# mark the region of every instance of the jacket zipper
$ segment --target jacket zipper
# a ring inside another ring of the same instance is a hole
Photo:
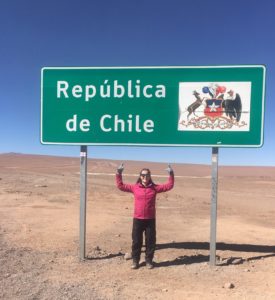
[[[144,209],[143,214],[144,212],[143,216],[145,219],[145,214],[146,200],[146,186],[144,189]]]

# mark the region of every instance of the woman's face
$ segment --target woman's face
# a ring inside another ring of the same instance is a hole
[[[142,170],[140,174],[140,176],[142,184],[147,185],[149,183],[151,176],[150,177],[150,172],[147,171],[149,170]]]

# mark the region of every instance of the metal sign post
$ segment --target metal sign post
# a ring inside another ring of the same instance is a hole
[[[86,232],[86,206],[87,184],[87,146],[81,146],[80,151],[80,227],[79,248],[79,256],[81,260],[85,260]]]
[[[210,224],[211,222],[210,229],[210,265],[215,267],[216,263],[216,239],[217,217],[217,199],[218,177],[218,147],[213,147],[212,150],[212,181],[211,186],[212,184],[211,195],[211,219]]]

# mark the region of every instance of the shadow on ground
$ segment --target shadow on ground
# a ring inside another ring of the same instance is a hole
[[[261,255],[253,256],[248,258],[238,257],[231,257],[222,259],[219,257],[217,257],[217,266],[224,266],[233,264],[235,265],[245,263],[243,262],[258,260],[275,256],[275,246],[265,245],[239,244],[216,243],[216,250],[229,251],[251,253],[269,253],[265,255]],[[157,244],[156,251],[167,249],[179,249],[202,250],[209,250],[211,245],[207,242],[175,242],[172,243]],[[196,263],[209,262],[209,255],[197,254],[199,255],[185,256],[181,256],[171,261],[160,262],[156,264],[156,267],[164,267],[168,266],[186,264],[186,265]]]
[[[258,260],[275,256],[275,246],[265,245],[239,244],[216,243],[216,250],[224,251],[228,251],[250,253],[262,253],[266,255],[261,255],[253,256],[246,258],[241,257],[243,256],[232,256],[225,258],[217,257],[216,265],[219,266],[235,265],[242,264],[245,262]],[[197,254],[195,255],[188,255],[180,256],[173,260],[155,263],[155,267],[165,267],[179,265],[186,265],[199,263],[208,262],[210,258],[209,255]],[[206,250],[210,251],[210,244],[207,242],[175,242],[171,243],[156,244],[156,251],[160,251],[166,249],[178,249],[201,250]],[[125,255],[122,252],[107,254],[100,252],[88,255],[87,254],[86,260],[98,260],[111,259],[117,257],[121,257]]]

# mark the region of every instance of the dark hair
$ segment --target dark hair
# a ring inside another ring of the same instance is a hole
[[[143,168],[140,172],[139,176],[136,183],[142,183],[140,176],[143,171],[147,171],[150,176],[149,184],[152,184],[150,183],[154,184],[151,178],[151,173],[150,169],[147,168]]]

